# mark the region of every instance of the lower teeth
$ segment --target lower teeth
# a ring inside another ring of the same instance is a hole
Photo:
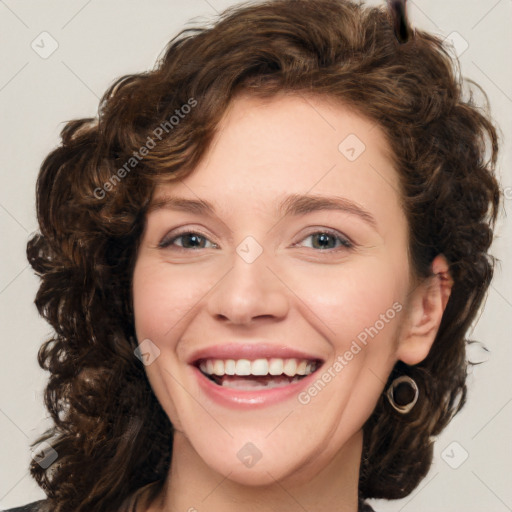
[[[269,389],[283,387],[299,381],[305,376],[296,376],[292,378],[282,375],[281,376],[267,377],[262,380],[258,380],[257,378],[239,377],[233,376],[225,376],[221,378],[221,382],[215,381],[219,386],[241,390],[250,390]]]

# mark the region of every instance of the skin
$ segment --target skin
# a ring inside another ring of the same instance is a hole
[[[139,341],[149,338],[161,353],[146,369],[154,392],[175,427],[172,464],[163,490],[151,504],[144,504],[140,510],[167,511],[207,510],[211,512],[295,510],[356,512],[358,475],[362,446],[362,428],[384,389],[386,379],[398,359],[413,365],[426,358],[436,334],[452,287],[445,258],[439,254],[432,263],[433,277],[417,283],[409,278],[407,220],[400,205],[398,176],[389,157],[389,147],[380,127],[341,104],[324,98],[286,94],[267,100],[241,95],[233,101],[222,120],[216,138],[201,163],[185,179],[156,187],[155,201],[171,195],[211,201],[215,206],[217,218],[163,208],[149,212],[133,275],[133,290],[136,330]],[[306,406],[294,398],[278,404],[240,411],[212,403],[200,389],[186,360],[197,349],[227,342],[267,342],[299,348],[323,358],[327,367],[348,350],[356,336],[372,325],[397,302],[403,307]],[[345,197],[371,213],[378,223],[375,229],[354,214],[333,210],[321,210],[287,218],[274,211],[279,201],[290,193]],[[248,263],[235,252],[238,245],[250,234],[264,250],[254,262]],[[337,147],[349,134],[355,134],[367,148],[352,162]],[[263,457],[248,469],[236,455],[247,442],[254,443]],[[335,230],[356,244],[349,250],[333,235],[324,249],[317,238],[326,229]],[[199,244],[181,236],[165,249],[158,246],[163,239],[173,240],[178,227],[201,235]]]

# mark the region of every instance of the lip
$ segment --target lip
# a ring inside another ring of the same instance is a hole
[[[316,379],[319,371],[324,364],[319,364],[318,368],[312,373],[298,381],[282,387],[266,389],[262,389],[255,391],[245,391],[225,387],[217,385],[207,377],[195,366],[191,366],[194,375],[198,382],[200,388],[209,399],[222,406],[238,409],[253,409],[257,407],[269,406],[297,396],[303,389],[311,385],[314,379]]]
[[[216,345],[199,349],[190,356],[187,363],[195,366],[200,359],[246,359],[253,360],[263,358],[278,358],[287,359],[292,358],[314,360],[324,363],[323,359],[317,355],[310,354],[300,350],[284,346],[274,345],[266,343],[245,343],[226,343],[228,344]]]
[[[298,395],[304,387],[309,386],[324,363],[324,359],[316,355],[298,349],[280,345],[273,345],[265,342],[255,343],[227,343],[203,348],[196,351],[187,359],[202,392],[211,400],[220,405],[235,408],[250,409],[255,407],[272,405]],[[262,389],[255,391],[247,391],[220,386],[214,383],[199,370],[199,361],[207,359],[247,359],[252,361],[260,358],[303,359],[317,362],[317,370],[298,381],[278,388]]]

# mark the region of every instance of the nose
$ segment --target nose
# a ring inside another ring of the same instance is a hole
[[[216,320],[235,325],[251,325],[258,319],[271,319],[275,321],[285,318],[289,310],[290,292],[287,287],[282,276],[272,268],[264,252],[254,261],[249,263],[235,252],[232,267],[214,288],[210,294],[207,307],[209,312]]]

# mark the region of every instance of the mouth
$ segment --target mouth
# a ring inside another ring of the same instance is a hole
[[[256,391],[262,389],[270,389],[288,386],[305,378],[318,370],[323,361],[318,359],[278,358],[240,359],[220,359],[202,358],[193,363],[204,376],[216,385],[220,387],[234,389],[241,391]]]

